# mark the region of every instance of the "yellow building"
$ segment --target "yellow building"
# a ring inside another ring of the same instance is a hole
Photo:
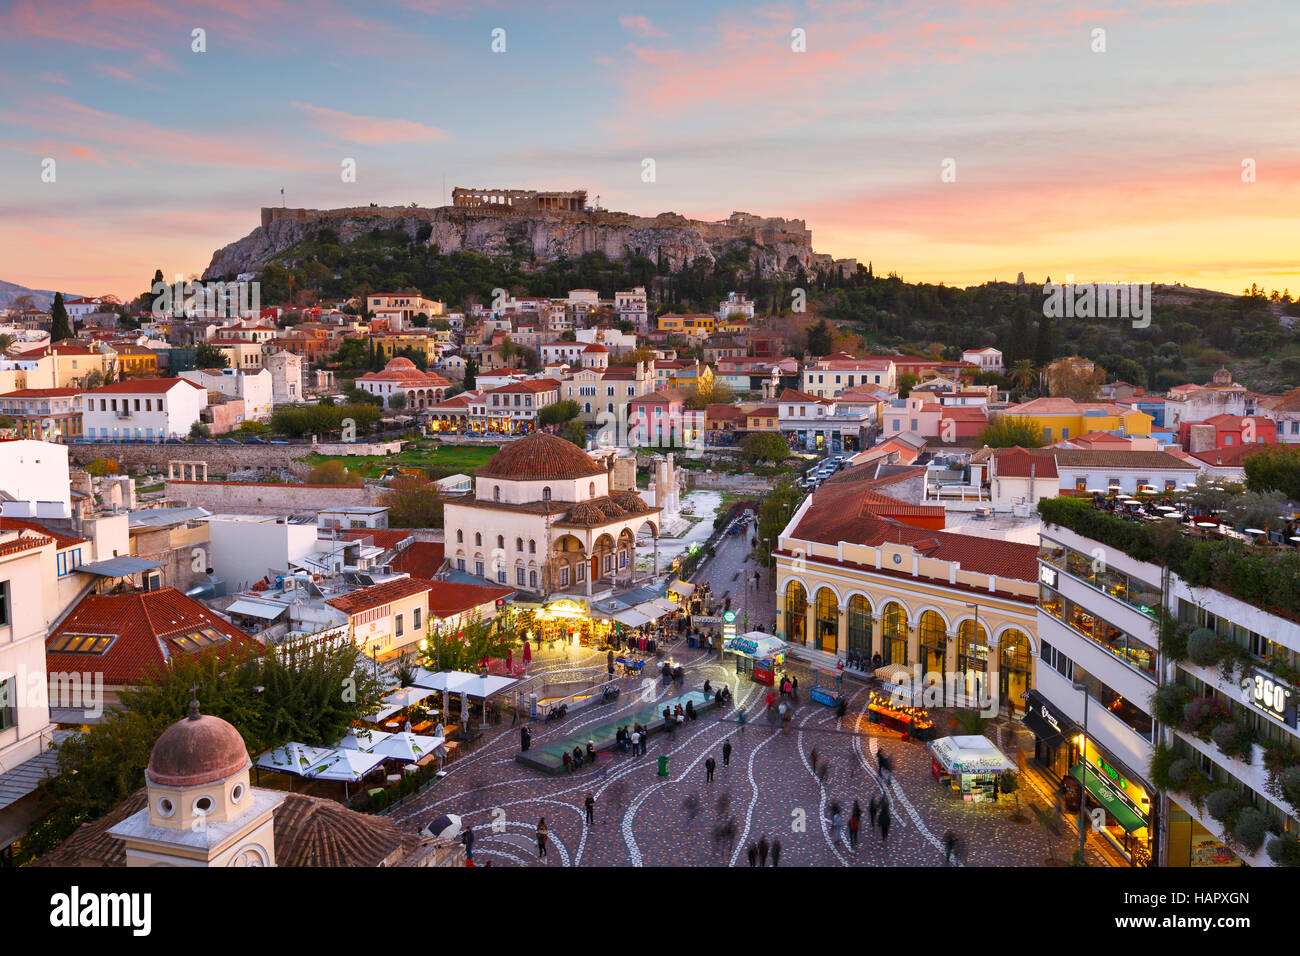
[[[1080,403],[1068,398],[1041,398],[1016,406],[1009,406],[1002,415],[1030,420],[1042,430],[1045,443],[1052,443],[1077,437],[1090,432],[1107,432],[1129,437],[1150,437],[1153,418],[1145,413],[1112,403]]]
[[[416,653],[418,643],[425,638],[428,626],[429,596],[434,584],[425,579],[406,577],[359,589],[344,595],[326,600],[327,604],[347,615],[349,632],[353,640],[367,657],[380,662],[393,659],[405,653]]]
[[[120,376],[124,378],[156,377],[158,373],[157,355],[153,350],[144,346],[130,344],[114,346],[114,350],[117,355],[117,361]]]
[[[410,331],[379,333],[372,335],[376,353],[386,359],[390,358],[405,349],[410,349],[423,354],[430,363],[436,362],[440,354],[439,343],[447,344],[450,340],[450,333],[436,330],[417,330]]]
[[[113,366],[114,354],[95,351],[82,346],[56,345],[14,356],[23,360],[37,360],[37,368],[27,371],[26,388],[57,388],[80,387],[86,384],[86,378],[93,370],[105,375]]]
[[[778,407],[774,405],[763,405],[747,409],[745,413],[745,430],[751,432],[779,432],[779,422]]]
[[[667,313],[657,318],[657,330],[668,333],[706,337],[714,332],[716,324],[716,316],[706,313],[684,315],[671,313]]]
[[[867,659],[879,653],[882,665],[900,665],[897,684],[909,686],[926,706],[987,706],[996,701],[1002,713],[1024,709],[1024,693],[1033,686],[1037,619],[1038,573],[1037,546],[930,529],[920,525],[942,519],[942,507],[912,505],[881,492],[880,482],[843,477],[822,486],[782,532],[775,550],[777,615],[775,635],[800,648],[804,656],[831,666],[851,653]]]
[[[713,369],[707,364],[697,363],[695,366],[681,369],[674,369],[669,372],[669,388],[675,389],[685,392],[697,391],[702,384],[705,391],[711,390],[714,379]]]

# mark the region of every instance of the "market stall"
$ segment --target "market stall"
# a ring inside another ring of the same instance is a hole
[[[679,603],[687,601],[691,598],[695,590],[695,585],[681,580],[676,580],[667,589],[667,595],[669,599]]]
[[[989,739],[981,735],[962,735],[941,738],[931,741],[929,748],[932,760],[931,773],[937,781],[949,783],[955,793],[960,793],[964,801],[979,803],[996,800],[1001,776],[1005,771],[1013,770],[1014,766]]]
[[[911,738],[924,741],[933,739],[935,733],[934,725],[927,711],[923,708],[898,703],[890,697],[878,692],[872,692],[867,709],[869,720]]]
[[[785,662],[786,643],[775,636],[759,631],[751,631],[729,639],[723,646],[723,652],[734,656],[736,672],[740,674],[750,674],[755,682],[771,686],[775,684],[775,669]]]

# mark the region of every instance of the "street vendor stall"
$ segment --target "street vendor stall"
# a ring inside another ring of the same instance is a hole
[[[935,734],[934,724],[925,708],[904,705],[879,692],[872,692],[867,709],[870,722],[879,724],[913,739],[925,741],[933,738]]]
[[[775,685],[775,669],[785,662],[786,643],[772,635],[759,631],[751,631],[727,640],[723,647],[723,652],[734,655],[737,674],[749,673],[755,682],[769,686]]]
[[[928,745],[931,755],[931,772],[936,781],[949,783],[955,793],[960,793],[964,801],[977,803],[990,802],[996,799],[1000,779],[1003,772],[1014,769],[1013,765],[989,739],[981,735],[963,735],[938,738]]]
[[[810,699],[815,702],[834,707],[843,699],[842,686],[843,676],[842,672],[834,673],[818,669],[814,673],[814,681],[809,693]]]
[[[689,600],[695,590],[695,585],[681,580],[676,580],[667,589],[668,598],[679,603]]]

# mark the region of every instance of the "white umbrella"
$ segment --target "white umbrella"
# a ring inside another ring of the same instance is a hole
[[[360,751],[368,751],[391,735],[390,733],[359,728],[351,728],[337,746],[340,749]]]
[[[385,758],[380,755],[367,753],[351,749],[341,749],[333,752],[334,756],[317,770],[315,774],[316,779],[342,781],[345,789],[345,800],[349,795],[348,784],[361,780],[364,776],[383,764]]]
[[[271,770],[295,776],[309,777],[314,775],[314,769],[333,755],[331,750],[313,747],[296,742],[291,742],[259,756],[257,763],[257,768]]]
[[[462,821],[460,816],[453,814],[441,814],[435,818],[423,828],[423,833],[436,839],[451,840],[459,836],[462,830]]]
[[[408,763],[415,763],[432,753],[444,744],[444,738],[418,735],[407,732],[401,732],[390,735],[369,749],[369,753]]]

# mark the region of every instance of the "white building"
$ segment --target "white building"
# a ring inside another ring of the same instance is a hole
[[[318,549],[316,523],[295,523],[282,516],[267,516],[226,514],[209,516],[210,561],[216,577],[226,583],[229,591],[246,590],[274,569],[284,571]]]
[[[264,360],[264,368],[271,374],[272,402],[276,405],[294,403],[304,399],[303,374],[304,359],[300,356],[284,349],[265,355]]]
[[[30,439],[18,439],[0,442],[0,491],[6,498],[3,503],[3,516],[16,518],[71,519],[71,493],[67,445]]]
[[[963,352],[962,361],[976,365],[981,373],[1000,374],[1004,371],[1003,354],[1000,350],[990,347],[978,349],[968,349]]]
[[[641,286],[627,291],[615,291],[615,307],[621,321],[629,321],[633,323],[635,331],[640,334],[645,334],[648,329],[648,301],[645,287]]]
[[[802,391],[822,398],[833,398],[848,389],[863,385],[877,386],[890,393],[896,389],[896,368],[892,359],[879,357],[857,358],[842,352],[833,354],[805,367],[802,374]]]
[[[199,420],[202,409],[207,407],[207,389],[183,378],[140,379],[118,382],[80,393],[83,415],[83,435],[104,440],[155,440],[187,436],[192,425]]]
[[[753,320],[755,313],[755,304],[745,293],[730,292],[726,299],[721,300],[717,313],[718,320],[723,321],[738,313],[743,314],[747,320]]]
[[[273,403],[273,374],[264,368],[253,372],[235,369],[192,370],[179,373],[180,377],[212,392],[243,400],[245,420],[265,421],[270,419]]]

